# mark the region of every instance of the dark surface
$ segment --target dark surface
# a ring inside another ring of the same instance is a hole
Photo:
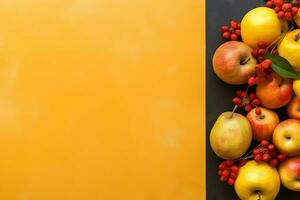
[[[228,24],[231,19],[234,19],[240,21],[245,13],[253,8],[264,4],[264,0],[206,0],[206,6],[207,16],[206,33],[207,37],[206,42],[207,46],[206,55],[207,64],[206,69],[206,98],[207,106],[206,117],[207,121],[206,146],[207,151],[206,156],[206,172],[207,200],[239,200],[233,188],[223,183],[221,183],[217,175],[217,167],[221,160],[212,152],[209,142],[209,133],[215,121],[220,114],[225,111],[230,111],[233,107],[231,100],[237,88],[245,89],[245,86],[241,86],[237,87],[226,84],[217,78],[213,71],[211,62],[214,51],[223,41],[220,34],[220,27],[223,25]],[[300,200],[300,193],[289,191],[282,187],[280,193],[276,199],[277,200]],[[284,113],[284,109],[277,111],[280,115],[281,120],[285,118]]]

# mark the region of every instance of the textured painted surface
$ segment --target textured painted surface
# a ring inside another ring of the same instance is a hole
[[[204,173],[203,162],[204,142],[201,133],[204,129],[203,97],[200,90],[204,87],[204,68],[201,54],[203,30],[200,24],[204,13],[201,1],[189,0],[175,3],[170,0],[154,1],[88,0],[0,0],[0,182],[0,199],[7,200],[153,200],[194,200],[199,199],[204,187],[203,179]]]

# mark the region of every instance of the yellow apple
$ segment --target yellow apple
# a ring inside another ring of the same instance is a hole
[[[300,155],[299,157],[289,158],[281,164],[280,164],[279,168],[279,172],[282,183],[285,187],[291,190],[300,192]]]
[[[299,26],[297,27],[300,27],[300,8],[297,15],[294,19],[295,23]]]
[[[264,200],[274,200],[279,192],[280,186],[280,178],[276,168],[273,168],[264,162],[258,163],[254,161],[249,161],[244,166],[240,168],[239,173],[234,185],[237,194],[241,200],[255,200],[259,199]]]
[[[278,49],[279,53],[279,55],[283,57],[289,61],[293,68],[296,72],[300,72],[300,29],[296,29],[288,33],[284,38],[280,44]]]
[[[293,83],[293,89],[295,93],[295,94],[299,99],[300,97],[300,79],[298,80],[294,80]]]
[[[277,125],[274,131],[272,139],[274,144],[280,152],[285,154],[289,156],[295,156],[300,155],[300,121],[295,119],[287,119]]]
[[[258,7],[248,12],[243,18],[241,24],[241,34],[243,42],[247,44],[252,47],[256,47],[258,42],[263,41],[264,41],[270,44],[280,36],[282,32],[282,27],[283,27],[282,23],[278,18],[274,10],[266,7]]]

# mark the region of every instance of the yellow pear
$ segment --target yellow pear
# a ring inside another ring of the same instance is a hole
[[[214,125],[211,131],[210,136],[210,143],[213,150],[218,157],[225,159],[235,159],[240,157],[246,152],[250,145],[252,140],[252,133],[251,126],[247,118],[241,114],[229,112],[224,112],[219,116]]]
[[[273,168],[264,162],[258,163],[252,160],[247,162],[244,166],[240,168],[239,173],[234,185],[237,194],[241,200],[274,200],[276,197],[280,189],[280,177],[276,169],[277,168]]]

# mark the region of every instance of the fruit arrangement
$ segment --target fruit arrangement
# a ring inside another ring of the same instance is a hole
[[[234,20],[221,27],[220,34],[225,40],[223,44],[216,49],[212,59],[212,64],[214,72],[223,82],[240,87],[232,98],[233,110],[222,113],[216,120],[210,132],[209,140],[211,148],[216,155],[223,160],[219,165],[216,173],[221,181],[229,185],[233,186],[239,198],[243,200],[253,199],[264,200],[272,200],[276,198],[281,186],[300,193],[300,66],[300,0],[267,0],[264,7],[257,7],[246,13],[240,23]],[[288,116],[284,119],[280,119],[277,113],[279,108],[285,108]],[[245,115],[237,113],[242,110]]]

